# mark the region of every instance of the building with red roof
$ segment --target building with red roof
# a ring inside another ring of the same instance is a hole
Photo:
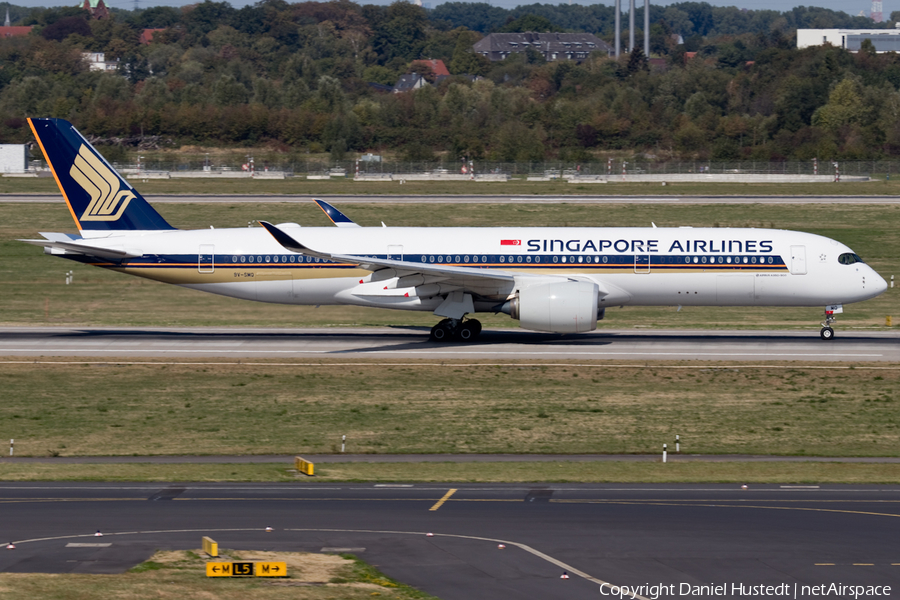
[[[143,29],[139,39],[139,43],[143,45],[148,45],[152,42],[153,38],[155,32],[164,31],[164,28],[157,28],[155,29]]]
[[[23,37],[29,35],[32,29],[32,26],[2,26],[0,29],[0,38],[17,37]]]
[[[420,65],[424,65],[429,67],[434,75],[439,77],[442,76],[449,76],[450,74],[443,61],[438,59],[426,59],[422,60],[416,60],[412,61],[411,66]]]

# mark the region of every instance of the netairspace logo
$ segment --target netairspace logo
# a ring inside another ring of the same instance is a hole
[[[796,600],[803,598],[852,598],[856,600],[864,598],[890,597],[892,586],[862,585],[848,585],[837,583],[811,585],[785,583],[777,585],[755,585],[740,583],[730,583],[696,585],[688,583],[670,584],[647,584],[634,586],[618,586],[606,584],[600,586],[601,596],[614,598],[635,600],[642,598],[653,600],[670,597],[762,597],[785,598]]]

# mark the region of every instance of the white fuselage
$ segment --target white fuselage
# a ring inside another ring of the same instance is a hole
[[[515,275],[513,280],[488,283],[474,289],[475,312],[490,311],[521,287],[556,279],[592,281],[600,287],[600,307],[626,305],[765,306],[819,306],[851,303],[871,298],[886,290],[886,282],[866,263],[842,259],[853,251],[835,240],[812,234],[784,230],[705,228],[535,228],[513,227],[481,228],[310,228],[284,223],[279,228],[318,252],[497,270]],[[287,304],[350,304],[412,310],[433,310],[443,301],[440,277],[408,276],[404,269],[387,269],[374,273],[356,265],[336,263],[286,251],[264,228],[117,232],[90,235],[89,244],[126,251],[141,256],[120,262],[91,259],[85,262],[144,277],[232,297]]]

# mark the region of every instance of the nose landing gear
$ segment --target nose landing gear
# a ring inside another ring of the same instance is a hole
[[[830,305],[825,308],[825,320],[822,324],[822,328],[820,334],[821,339],[826,340],[833,340],[835,333],[831,326],[836,320],[835,315],[842,313],[842,305]]]
[[[431,340],[438,342],[460,341],[465,342],[473,341],[481,333],[482,327],[480,322],[474,319],[470,319],[463,321],[460,319],[444,319],[433,327],[430,334]]]

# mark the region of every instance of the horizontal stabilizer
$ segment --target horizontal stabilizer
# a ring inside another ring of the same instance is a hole
[[[76,253],[81,254],[114,260],[120,260],[128,258],[133,258],[143,256],[139,253],[135,253],[119,249],[92,246],[74,241],[64,241],[45,239],[41,240],[31,239],[19,239],[18,241],[47,248],[65,251],[67,253]]]

